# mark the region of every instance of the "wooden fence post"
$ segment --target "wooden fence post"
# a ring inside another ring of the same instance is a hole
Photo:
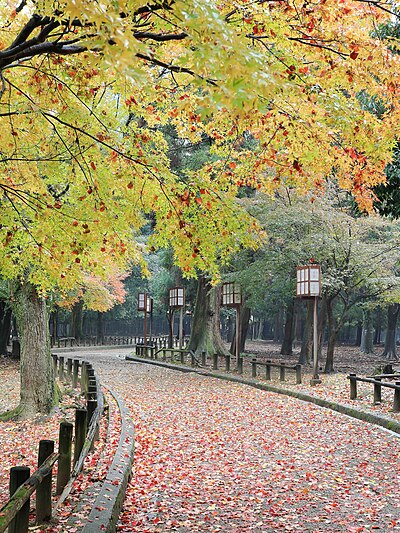
[[[302,368],[301,364],[297,364],[295,365],[296,377],[296,384],[301,384],[302,382]]]
[[[231,358],[230,354],[226,354],[228,355],[225,355],[225,371],[230,371],[230,362]]]
[[[81,364],[81,375],[80,384],[81,392],[84,393],[86,392],[87,371],[87,367],[88,363],[85,361],[84,360]]]
[[[266,380],[271,380],[271,360],[267,360],[266,363]]]
[[[257,362],[256,358],[254,358],[251,360],[252,372],[252,377],[255,378],[256,378],[257,374]]]
[[[283,363],[281,363],[280,366],[280,381],[283,382],[285,381],[285,367]]]
[[[74,466],[78,460],[84,444],[86,438],[87,428],[88,422],[87,424],[88,417],[87,410],[83,409],[75,409],[75,435],[74,458]]]
[[[395,389],[394,392],[393,408],[393,412],[400,412],[400,389]],[[400,382],[396,380],[395,385],[396,385],[400,386]]]
[[[15,533],[28,532],[29,522],[30,500],[28,500],[22,507],[15,517],[10,523],[8,529],[8,533]],[[21,466],[17,466],[10,469],[10,479],[9,483],[10,497],[14,494],[21,484],[22,485],[30,476],[30,471],[29,467]]]
[[[38,486],[36,490],[36,524],[40,524],[49,521],[52,515],[52,472],[50,472],[42,481]],[[41,440],[39,443],[38,466],[40,467],[45,460],[54,452],[54,441],[48,440]]]
[[[59,363],[59,373],[58,375],[60,380],[63,381],[65,376],[64,369],[64,356],[60,356],[58,357]]]
[[[72,367],[73,363],[72,358],[68,358],[67,361],[67,370],[66,377],[68,382],[71,383],[72,379]]]
[[[56,354],[52,354],[53,362],[53,370],[54,378],[56,378],[57,374],[57,368],[58,356]]]
[[[218,370],[218,354],[213,354],[213,370]]]
[[[239,374],[243,374],[243,358],[241,357],[239,357],[237,361],[237,371]]]
[[[381,389],[381,385],[377,383],[374,383],[374,404],[378,404],[382,402]],[[381,378],[377,378],[379,377],[373,379],[380,382],[381,380]]]
[[[79,360],[75,359],[73,361],[73,367],[72,384],[73,388],[76,388],[78,384],[79,372]]]
[[[88,421],[88,425],[90,425],[93,415],[97,407],[97,399],[90,399],[88,400],[87,401],[87,411]]]
[[[56,488],[56,494],[60,495],[70,478],[71,472],[72,443],[73,426],[70,422],[60,422],[59,439],[59,453]]]
[[[203,351],[201,353],[201,362],[202,366],[206,366],[206,353],[207,352]]]
[[[356,374],[352,373],[349,374],[350,386],[350,399],[353,400],[357,398],[357,387]]]

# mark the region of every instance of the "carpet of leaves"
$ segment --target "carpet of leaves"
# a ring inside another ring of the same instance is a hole
[[[294,399],[261,391],[241,385],[134,363],[115,369],[115,382],[113,372],[107,371],[107,382],[122,395],[131,409],[136,425],[136,450],[134,471],[118,527],[120,532],[250,532],[362,532],[374,530],[389,531],[400,530],[400,443],[398,437],[375,427]]]
[[[319,533],[361,533],[371,531],[400,531],[400,442],[398,436],[376,427],[295,399],[262,391],[242,385],[124,361],[123,354],[94,352],[92,361],[101,380],[122,396],[131,409],[136,431],[135,466],[117,529],[121,533],[195,532],[270,533],[281,531]],[[323,385],[311,388],[306,380],[299,386],[289,381],[284,385],[356,406],[348,399],[348,384],[344,374],[322,375]],[[4,465],[22,464],[11,454],[19,450],[21,430],[16,426],[9,428],[4,424],[0,434],[2,449],[10,450],[11,458],[2,460],[0,472],[0,495],[7,484]],[[7,402],[6,396],[15,395],[13,382],[15,370],[0,366],[3,387],[9,390],[0,395],[0,401]],[[23,445],[36,440],[34,421],[25,427]],[[357,407],[371,408],[369,393],[360,391]],[[75,527],[61,524],[52,531],[79,531],[80,519]],[[375,409],[390,412],[390,397]],[[370,373],[376,361],[371,359],[363,370],[364,375]],[[40,424],[39,430],[41,439],[45,428]],[[33,457],[35,463],[37,451],[35,443]],[[344,372],[355,371],[347,367]],[[27,458],[26,451],[19,451]]]

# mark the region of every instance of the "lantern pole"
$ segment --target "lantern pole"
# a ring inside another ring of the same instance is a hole
[[[145,293],[144,300],[144,316],[143,329],[144,345],[144,349],[147,356],[147,347],[146,349],[147,341],[147,296]]]
[[[183,345],[183,307],[180,308],[179,328],[179,349],[182,349]]]
[[[240,307],[238,304],[236,307],[236,340],[235,338],[236,346],[236,357],[237,367],[239,367],[240,361],[240,336],[241,338],[240,331]]]
[[[315,385],[321,383],[321,379],[319,378],[318,369],[318,299],[317,295],[314,299],[313,327],[313,376],[310,382],[311,385]]]

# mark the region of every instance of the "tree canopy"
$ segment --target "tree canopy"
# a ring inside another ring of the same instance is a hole
[[[89,274],[104,277],[115,272],[116,262],[122,271],[132,261],[141,263],[144,246],[133,237],[151,216],[154,230],[149,246],[173,245],[176,263],[189,275],[197,268],[216,275],[219,263],[242,245],[254,245],[259,235],[256,224],[236,203],[238,188],[244,185],[271,193],[283,185],[304,191],[323,187],[327,176],[334,177],[343,188],[350,190],[363,208],[372,207],[371,188],[385,179],[384,168],[390,160],[398,122],[398,56],[373,29],[391,16],[383,2],[325,0],[314,4],[291,1],[153,1],[91,2],[87,0],[67,0],[61,4],[51,0],[25,1],[0,4],[0,117],[2,133],[0,161],[1,167],[0,262],[3,276],[12,278],[29,274],[31,281],[45,292],[55,286],[67,291]],[[213,159],[183,176],[171,170],[168,148],[160,126],[172,124],[180,137],[194,143],[208,138]],[[385,103],[386,111],[378,117],[359,104],[361,90]]]

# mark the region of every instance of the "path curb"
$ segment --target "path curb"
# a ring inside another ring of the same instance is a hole
[[[271,392],[296,398],[346,415],[356,419],[365,421],[382,427],[395,433],[400,435],[400,422],[377,414],[363,411],[338,403],[313,396],[303,392],[294,391],[248,379],[237,376],[229,375],[202,369],[167,363],[155,360],[150,360],[132,356],[126,356],[125,359],[130,361],[154,365],[183,372],[191,372],[208,377],[211,377],[228,381],[247,385],[257,389]]]
[[[107,389],[116,401],[121,415],[121,432],[117,449],[110,467],[99,494],[94,503],[86,524],[81,531],[81,533],[97,533],[100,531],[108,533],[114,533],[123,503],[126,491],[131,475],[132,468],[134,460],[134,426],[129,412],[123,400],[115,393],[111,389]]]

